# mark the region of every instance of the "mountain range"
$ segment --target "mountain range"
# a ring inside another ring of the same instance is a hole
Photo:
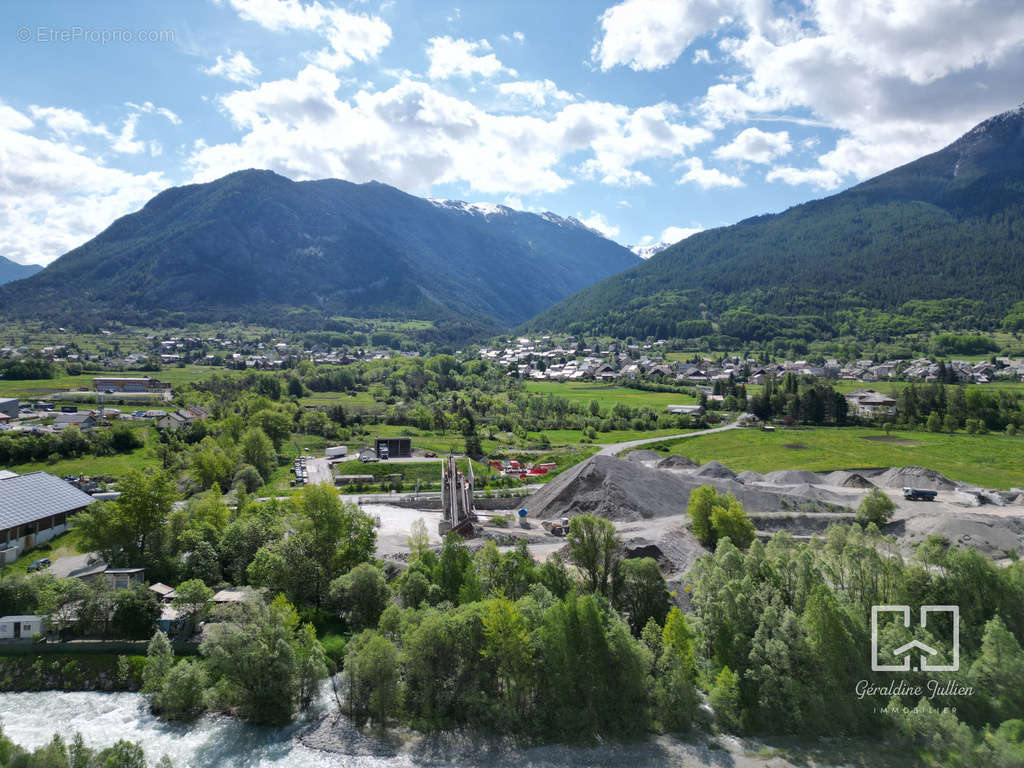
[[[355,184],[335,179],[296,182],[269,171],[247,170],[211,182],[171,188],[155,196],[140,211],[120,218],[92,240],[60,257],[41,272],[9,288],[0,287],[0,314],[11,317],[44,317],[58,323],[132,321],[243,320],[315,327],[331,316],[429,320],[453,338],[509,328],[597,280],[627,269],[641,259],[573,218],[522,212],[504,206],[418,198],[381,183]]]
[[[700,232],[658,253],[633,268],[584,289],[531,320],[526,329],[562,330],[639,337],[692,337],[718,333],[745,341],[781,338],[824,338],[849,332],[872,333],[872,328],[912,331],[930,328],[996,328],[1008,313],[1024,314],[1024,305],[1013,306],[1024,298],[1024,105],[984,121],[945,148],[829,197],[799,205],[778,214],[753,217],[734,225]]]
[[[0,285],[26,278],[40,271],[43,267],[33,264],[27,265],[23,265],[1,256],[0,257]]]

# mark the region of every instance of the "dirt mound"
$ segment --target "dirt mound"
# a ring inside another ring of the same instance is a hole
[[[865,478],[861,475],[856,473],[851,473],[839,483],[840,487],[870,489],[876,487],[873,483]]]
[[[688,572],[697,559],[707,551],[687,528],[680,526],[655,537],[639,535],[628,539],[623,542],[626,558],[651,557],[657,561],[663,573],[667,575]]]
[[[958,488],[959,484],[952,481],[937,471],[918,466],[895,467],[883,472],[875,478],[875,484],[885,488],[899,488],[908,487],[931,490],[944,491],[950,491]]]
[[[760,474],[751,470],[745,470],[737,475],[736,480],[745,484],[752,483],[759,483],[764,482],[765,478]]]
[[[692,469],[700,466],[700,464],[687,457],[679,455],[672,455],[661,460],[656,466],[660,469]]]
[[[663,457],[654,451],[646,450],[635,450],[626,455],[626,460],[636,463],[653,466],[663,460]]]
[[[725,479],[735,480],[736,474],[730,469],[716,460],[713,460],[693,472],[693,476],[702,478]]]
[[[768,473],[764,475],[764,482],[769,482],[778,485],[795,485],[821,483],[821,477],[816,473],[804,470],[779,470]]]

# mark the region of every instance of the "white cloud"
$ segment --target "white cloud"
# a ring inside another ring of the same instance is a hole
[[[774,159],[790,153],[792,149],[788,132],[784,131],[775,133],[765,132],[755,128],[748,128],[737,135],[729,144],[717,147],[712,154],[719,159],[736,160],[765,164],[769,163]]]
[[[702,63],[712,63],[710,52],[706,49],[696,49],[692,61],[693,64]]]
[[[242,51],[232,52],[229,48],[226,59],[222,54],[217,56],[215,64],[203,70],[206,74],[214,76],[222,76],[233,82],[245,84],[251,84],[260,71]]]
[[[822,190],[833,190],[839,187],[842,181],[842,176],[835,171],[822,168],[799,169],[789,166],[774,167],[765,176],[767,182],[781,181],[793,186],[807,184]]]
[[[744,187],[743,181],[737,177],[729,175],[717,169],[705,167],[700,157],[693,157],[683,161],[683,165],[688,168],[687,172],[679,179],[678,183],[693,182],[705,190],[722,187]]]
[[[513,76],[518,75],[514,69],[506,68],[491,51],[491,47],[487,40],[471,41],[463,39],[454,39],[448,36],[433,37],[428,41],[427,54],[430,61],[428,76],[432,79],[445,79],[456,76],[467,77],[478,74],[487,79],[505,71]]]
[[[73,109],[61,107],[42,107],[35,105],[30,105],[29,110],[34,120],[41,121],[57,136],[62,139],[79,134],[91,134],[110,138],[111,134],[103,124],[94,124],[90,121],[80,112]],[[21,130],[28,127],[32,124],[30,120],[27,125],[22,124],[21,128],[17,126],[10,126]]]
[[[503,34],[499,35],[499,39],[508,43],[513,41],[521,45],[525,42],[525,34],[519,31],[514,31],[511,35]]]
[[[748,11],[743,18],[743,34],[721,39],[719,46],[725,57],[745,70],[735,81],[710,86],[700,107],[709,125],[717,126],[755,116],[787,113],[797,118],[810,114],[817,121],[841,131],[835,148],[819,157],[820,168],[798,173],[788,166],[775,176],[780,180],[801,178],[825,188],[874,175],[944,146],[980,120],[1018,103],[1024,70],[1024,5],[1010,0],[891,0],[882,3],[857,0],[807,0],[798,16],[800,24],[787,24],[782,10],[778,18],[757,19]]]
[[[710,131],[680,122],[678,109],[665,103],[636,109],[600,102],[569,103],[547,119],[535,115],[490,113],[465,100],[442,93],[428,83],[404,77],[390,89],[374,92],[361,90],[348,100],[338,98],[339,80],[335,74],[311,64],[294,78],[262,83],[258,88],[237,90],[220,98],[223,109],[245,134],[239,141],[195,148],[190,161],[196,180],[209,180],[234,170],[252,167],[269,168],[295,179],[338,177],[358,182],[374,179],[424,194],[434,184],[461,183],[482,194],[523,196],[564,190],[574,182],[568,164],[578,164],[579,173],[607,184],[643,183],[648,177],[633,166],[656,160],[679,160],[690,146],[710,138]]]
[[[606,10],[599,18],[603,35],[595,45],[591,54],[593,60],[605,71],[619,65],[627,65],[635,70],[655,70],[673,63],[696,38],[717,27],[724,13],[737,3],[732,0],[626,0]]]
[[[113,140],[112,147],[115,152],[126,154],[138,154],[142,152],[146,149],[146,143],[136,139],[136,129],[139,117],[139,113],[133,113],[123,122],[121,132]]]
[[[130,101],[124,104],[136,112],[148,114],[156,114],[164,117],[174,125],[178,125],[182,122],[179,116],[171,110],[164,107],[155,106],[152,102],[148,101],[144,102],[140,105]]]
[[[99,233],[118,217],[136,209],[168,184],[160,173],[134,174],[107,166],[81,149],[61,139],[43,139],[27,134],[33,123],[15,110],[0,103],[0,253],[21,263],[47,263]],[[61,108],[37,108],[50,117],[60,114]]]
[[[379,17],[352,13],[340,8],[323,6],[317,0],[307,5],[295,0],[228,0],[242,18],[255,22],[272,31],[302,30],[316,32],[325,39],[329,47],[318,51],[312,58],[318,65],[333,70],[345,68],[357,61],[365,62],[374,58],[391,42],[392,28]]]
[[[538,107],[545,106],[548,100],[559,101],[573,101],[575,97],[569,92],[559,89],[553,81],[546,79],[545,80],[523,81],[515,81],[498,84],[498,89],[501,94],[508,96],[521,98]]]
[[[619,234],[620,228],[609,223],[601,213],[591,210],[589,217],[584,217],[578,214],[577,218],[588,227],[598,232],[607,239],[612,239]]]
[[[703,231],[704,228],[699,226],[695,227],[681,227],[671,226],[664,229],[661,234],[660,241],[666,243],[673,244],[689,237],[699,232]]]

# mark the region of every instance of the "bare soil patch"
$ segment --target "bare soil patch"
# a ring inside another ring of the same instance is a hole
[[[905,438],[881,435],[877,436],[864,436],[860,438],[867,441],[902,445],[913,446],[920,445],[920,442]]]

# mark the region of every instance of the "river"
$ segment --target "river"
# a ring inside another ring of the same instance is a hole
[[[251,726],[231,717],[210,715],[188,725],[169,724],[150,714],[143,696],[133,693],[60,692],[0,693],[0,719],[5,735],[28,749],[47,743],[57,731],[68,739],[78,730],[90,746],[104,747],[121,738],[142,743],[151,765],[166,753],[177,768],[261,768],[280,765],[290,768],[412,768],[439,766],[455,768],[619,768],[727,766],[741,768],[766,765],[762,759],[750,756],[742,743],[728,739],[720,749],[664,737],[627,745],[609,745],[587,748],[559,745],[519,748],[497,739],[477,740],[455,734],[426,737],[409,736],[403,742],[386,745],[358,734],[345,719],[332,716],[326,694],[311,718],[283,728]],[[771,766],[789,765],[776,757]]]

